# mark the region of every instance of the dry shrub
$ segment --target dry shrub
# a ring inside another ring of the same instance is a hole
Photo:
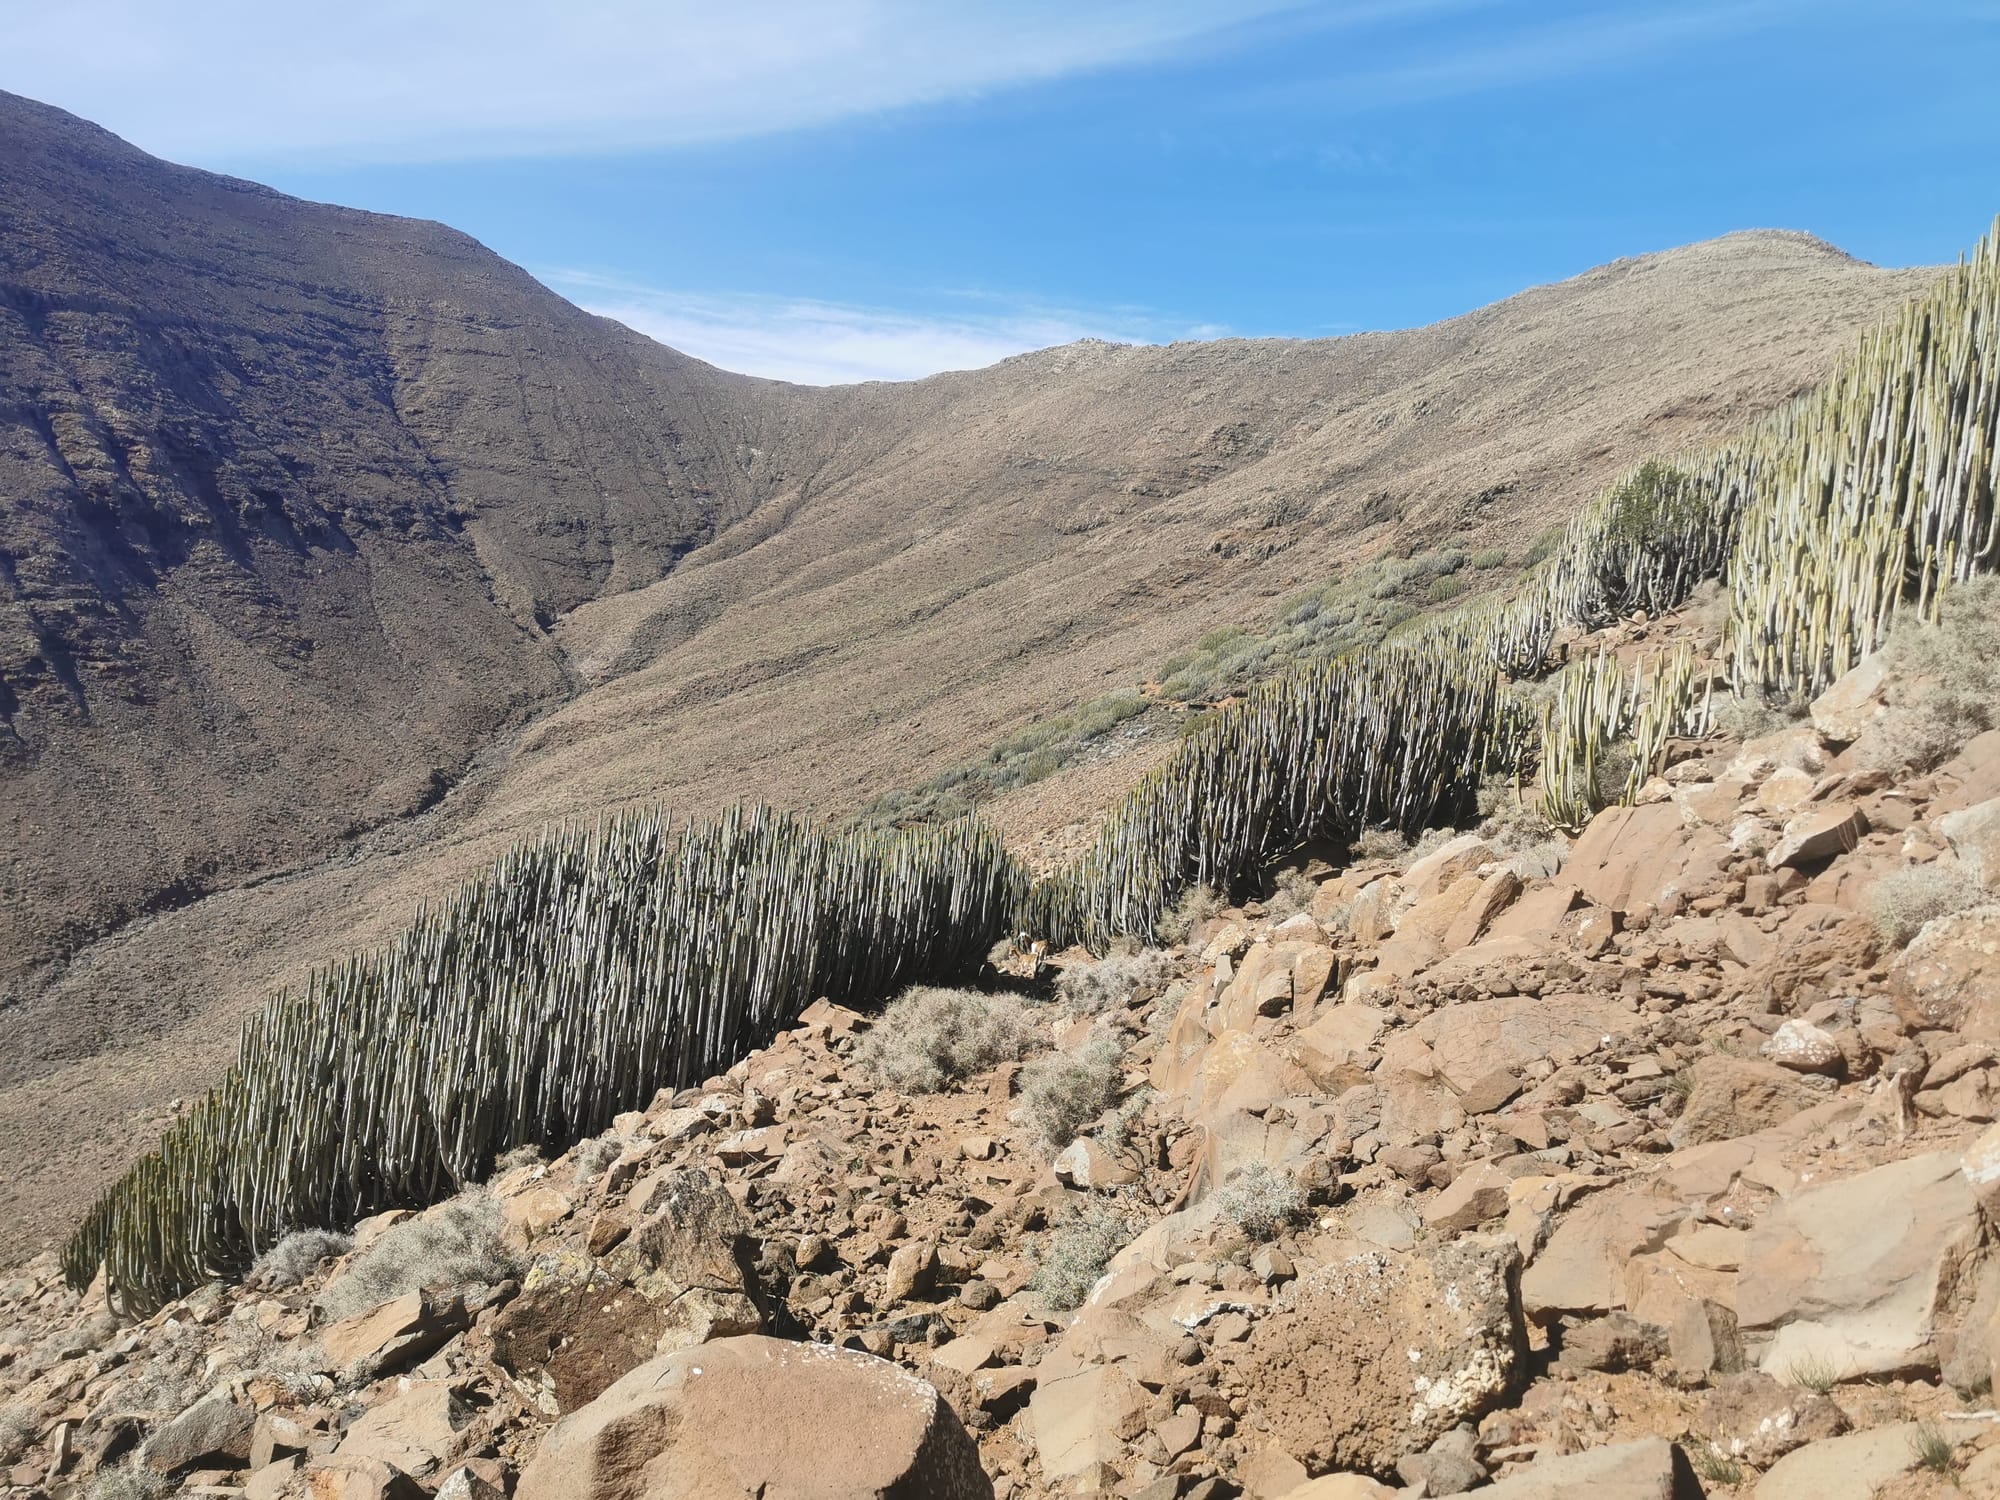
[[[1319,884],[1301,869],[1286,869],[1277,875],[1272,896],[1266,903],[1267,914],[1275,921],[1281,921],[1300,913],[1311,913]]]
[[[499,1282],[519,1273],[519,1259],[504,1242],[502,1209],[492,1194],[475,1188],[389,1230],[367,1247],[316,1299],[329,1323],[353,1316],[414,1290],[435,1289],[458,1291]]]
[[[1872,767],[1888,770],[1929,770],[1949,759],[1972,737],[1995,727],[2000,711],[2000,578],[1988,576],[1959,585],[1941,595],[1939,621],[1934,625],[1910,619],[1898,625],[1883,649],[1891,675],[1884,718],[1866,733],[1859,758]]]
[[[1408,842],[1398,830],[1387,827],[1368,829],[1353,841],[1350,854],[1359,861],[1395,861],[1408,852]]]
[[[257,1261],[246,1279],[250,1286],[261,1289],[274,1290],[297,1286],[316,1271],[323,1261],[346,1254],[352,1247],[351,1236],[318,1229],[305,1229],[287,1235]]]
[[[1024,1067],[1020,1081],[1024,1117],[1039,1143],[1050,1150],[1065,1147],[1117,1101],[1122,1078],[1121,1049],[1110,1037],[1095,1037],[1076,1053],[1052,1053]]]
[[[1021,1002],[1011,995],[987,995],[960,989],[924,986],[911,988],[887,1006],[863,1041],[858,1060],[864,1071],[878,1083],[906,1093],[938,1093],[977,1073],[1023,1056],[1037,1040],[1037,1025]]]
[[[1269,1241],[1301,1218],[1305,1209],[1305,1197],[1294,1178],[1261,1162],[1254,1162],[1229,1181],[1217,1195],[1218,1210],[1255,1241]]]
[[[597,1137],[583,1142],[574,1150],[573,1181],[578,1189],[593,1188],[623,1153],[625,1145],[624,1139],[614,1134]]]
[[[1072,1016],[1093,1015],[1124,1007],[1142,988],[1163,984],[1172,977],[1175,965],[1173,955],[1159,949],[1146,949],[1132,954],[1113,954],[1095,962],[1078,964],[1065,968],[1056,983],[1056,994],[1064,1009]]]
[[[1186,943],[1198,927],[1221,912],[1225,904],[1219,893],[1207,885],[1195,885],[1184,892],[1173,911],[1157,923],[1157,932],[1161,941],[1170,944]]]
[[[1940,860],[1901,869],[1879,879],[1868,894],[1870,914],[1885,938],[1896,947],[1906,946],[1930,921],[1976,906],[1985,899],[1985,892],[1972,873],[1956,862]]]
[[[1132,1229],[1116,1210],[1105,1204],[1076,1215],[1051,1234],[1040,1263],[1030,1283],[1052,1309],[1070,1310],[1083,1304],[1113,1257],[1132,1237]]]

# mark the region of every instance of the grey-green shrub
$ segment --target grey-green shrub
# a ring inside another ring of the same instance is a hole
[[[1217,1194],[1218,1211],[1245,1232],[1254,1241],[1269,1241],[1304,1216],[1306,1198],[1291,1174],[1271,1168],[1263,1162],[1253,1162],[1229,1180]]]
[[[1117,1209],[1104,1205],[1081,1212],[1058,1227],[1046,1240],[1040,1262],[1029,1284],[1052,1309],[1066,1311],[1082,1305],[1116,1253],[1132,1239],[1132,1229]]]
[[[250,1285],[266,1289],[278,1289],[296,1286],[316,1271],[323,1261],[346,1254],[353,1244],[349,1235],[315,1229],[297,1231],[285,1237],[254,1264],[246,1280]]]
[[[1072,1016],[1092,1015],[1123,1008],[1142,988],[1164,984],[1174,974],[1175,960],[1171,954],[1153,948],[1133,953],[1114,953],[1096,961],[1072,964],[1064,968],[1056,983],[1056,995],[1064,1010]]]
[[[859,1063],[873,1080],[906,1093],[941,1092],[975,1074],[1023,1056],[1039,1039],[1037,1023],[1017,998],[1007,994],[989,995],[967,990],[923,986],[910,989],[886,1007],[862,1041]]]
[[[1987,895],[1977,878],[1955,861],[1941,860],[1909,866],[1881,877],[1870,890],[1867,897],[1870,915],[1883,936],[1896,947],[1906,946],[1930,921],[1982,904]]]
[[[1118,1100],[1122,1078],[1122,1050],[1112,1038],[1095,1036],[1079,1052],[1052,1052],[1023,1067],[1019,1082],[1023,1116],[1037,1140],[1046,1150],[1065,1147]]]
[[[505,1241],[503,1216],[498,1201],[485,1190],[474,1190],[435,1206],[422,1215],[388,1229],[364,1249],[321,1293],[316,1302],[329,1322],[336,1322],[413,1291],[432,1289],[459,1291],[500,1282],[520,1273],[522,1263]]]

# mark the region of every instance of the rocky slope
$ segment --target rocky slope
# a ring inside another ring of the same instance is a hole
[[[1979,735],[1933,772],[1888,774],[1897,729],[1880,704],[1898,685],[1875,659],[1774,733],[1683,743],[1634,806],[1606,809],[1572,843],[1493,823],[1341,868],[1304,860],[1261,901],[1207,915],[1178,950],[1100,960],[1064,954],[1053,985],[1032,957],[1001,953],[984,998],[912,1000],[884,1019],[821,1001],[771,1047],[551,1162],[518,1160],[480,1193],[280,1249],[245,1287],[214,1286],[134,1323],[58,1286],[45,1260],[0,1289],[0,1457],[19,1492],[381,1496],[1044,1495],[1365,1497],[1378,1495],[1858,1497],[2000,1495],[2000,1438],[1989,1403],[2000,1348],[2000,1025],[1993,971],[2000,919],[1985,872],[2000,869],[2000,731]],[[1697,620],[1628,623],[1582,645],[1630,654],[1705,634]],[[922,1023],[925,1005],[987,1036],[963,1078]]]
[[[1385,547],[1452,541],[1514,550],[1641,454],[1716,435],[1814,381],[1851,337],[1927,279],[1865,266],[1801,235],[1750,234],[1620,263],[1431,328],[1326,341],[1226,341],[1147,350],[1084,344],[910,384],[810,390],[728,376],[580,311],[449,229],[313,204],[158,161],[61,112],[0,95],[0,942],[0,1256],[44,1245],[151,1132],[164,1105],[215,1076],[246,1008],[311,965],[399,929],[413,909],[549,820],[662,799],[691,812],[748,796],[836,814],[969,756],[1026,719],[1129,684],[1215,625],[1263,619],[1279,594]],[[1136,774],[1139,756],[1000,810],[1023,838],[1090,814]]]

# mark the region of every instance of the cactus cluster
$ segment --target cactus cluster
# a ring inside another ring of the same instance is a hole
[[[1407,834],[1468,811],[1482,775],[1539,766],[1544,811],[1556,825],[1578,827],[1603,801],[1629,799],[1659,763],[1668,736],[1704,729],[1714,682],[1686,652],[1627,668],[1607,655],[1571,665],[1538,716],[1508,680],[1543,676],[1559,630],[1678,606],[1701,580],[1720,577],[1731,596],[1728,672],[1736,691],[1813,692],[1877,644],[1901,608],[1934,612],[1939,588],[1992,568],[2000,534],[2000,224],[1972,258],[1863,345],[1824,387],[1714,451],[1642,466],[1585,510],[1516,596],[1416,621],[1373,650],[1292,669],[1217,714],[1123,800],[1076,863],[1032,884],[991,831],[972,821],[895,833],[833,833],[761,808],[681,827],[654,813],[552,834],[514,851],[386,950],[316,974],[302,992],[277,996],[245,1029],[236,1066],[99,1202],[66,1248],[65,1270],[82,1287],[103,1267],[113,1296],[142,1307],[248,1263],[287,1232],[435,1199],[476,1178],[513,1145],[564,1146],[652,1095],[724,1067],[823,993],[860,1003],[967,966],[1009,927],[1101,950],[1119,936],[1150,938],[1183,892],[1196,884],[1239,889],[1270,859],[1302,844],[1390,825]]]
[[[887,835],[830,833],[763,808],[731,811],[711,823],[673,826],[658,812],[553,833],[511,852],[442,907],[425,912],[394,946],[316,973],[299,993],[281,993],[244,1027],[235,1066],[94,1208],[65,1249],[65,1272],[84,1285],[102,1264],[112,1293],[128,1306],[146,1307],[250,1263],[292,1229],[343,1224],[386,1207],[430,1203],[485,1175],[497,1155],[524,1143],[556,1148],[605,1128],[617,1112],[645,1104],[657,1089],[697,1083],[769,1037],[818,994],[876,998],[914,980],[949,975],[977,962],[1021,903],[1027,880],[988,829],[967,823]]]

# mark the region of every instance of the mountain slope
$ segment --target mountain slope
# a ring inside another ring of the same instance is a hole
[[[747,797],[835,813],[964,758],[1019,721],[1128,683],[1217,624],[1263,619],[1275,596],[1392,545],[1520,546],[1641,455],[1718,434],[1810,384],[1851,336],[1929,278],[1868,267],[1804,236],[1758,232],[1619,263],[1427,329],[1340,339],[1057,349],[911,384],[808,390],[724,374],[571,307],[464,237],[440,227],[316,205],[157,161],[60,112],[0,95],[0,998],[0,1249],[41,1242],[128,1156],[170,1098],[195,1092],[228,1057],[245,1007],[315,962],[400,928],[414,907],[543,822],[661,798],[686,811]],[[1129,782],[1137,757],[999,808],[1014,833],[1043,833]]]

